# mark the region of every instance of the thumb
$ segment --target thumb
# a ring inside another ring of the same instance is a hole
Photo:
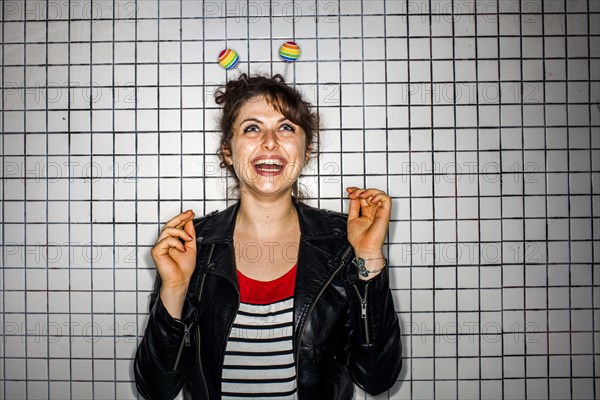
[[[351,221],[355,219],[360,217],[360,200],[358,199],[350,199],[349,209],[348,216],[348,221]]]
[[[193,239],[184,243],[187,248],[196,249],[196,242],[195,229],[193,224],[193,220],[188,220],[185,224],[183,228],[186,233]]]

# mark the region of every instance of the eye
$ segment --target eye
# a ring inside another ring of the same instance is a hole
[[[259,130],[258,126],[256,124],[252,124],[247,126],[243,129],[244,134],[245,133],[252,132],[258,132]]]
[[[281,125],[280,129],[283,130],[289,131],[291,132],[295,132],[296,128],[292,124],[286,123],[285,123]]]

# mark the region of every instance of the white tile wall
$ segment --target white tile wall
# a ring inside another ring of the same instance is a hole
[[[344,211],[343,185],[379,187],[395,197],[388,247],[392,287],[404,331],[405,367],[394,389],[378,398],[397,399],[599,398],[598,334],[600,323],[599,223],[600,135],[600,2],[593,0],[386,0],[240,2],[176,0],[38,1],[5,0],[2,4],[1,76],[2,256],[0,311],[0,399],[136,399],[131,360],[145,325],[154,267],[148,252],[162,223],[178,212],[192,207],[199,214],[226,207],[225,182],[214,153],[217,146],[215,88],[240,72],[225,73],[215,60],[225,46],[239,51],[241,72],[284,73],[277,51],[282,42],[295,38],[302,48],[301,60],[290,68],[289,77],[321,113],[323,124],[320,159],[310,163],[302,180],[314,205]],[[357,389],[356,399],[373,398]]]

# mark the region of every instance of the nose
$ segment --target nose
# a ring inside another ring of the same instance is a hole
[[[263,148],[270,150],[277,148],[278,144],[278,139],[276,133],[273,129],[267,129],[263,137]]]

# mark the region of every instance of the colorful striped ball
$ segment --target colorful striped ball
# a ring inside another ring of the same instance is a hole
[[[231,49],[224,49],[219,55],[219,64],[227,70],[234,68],[238,64],[239,60],[239,56],[237,52]]]
[[[285,43],[280,47],[279,55],[282,59],[287,62],[294,62],[299,58],[300,54],[300,48],[295,42],[289,41]]]

